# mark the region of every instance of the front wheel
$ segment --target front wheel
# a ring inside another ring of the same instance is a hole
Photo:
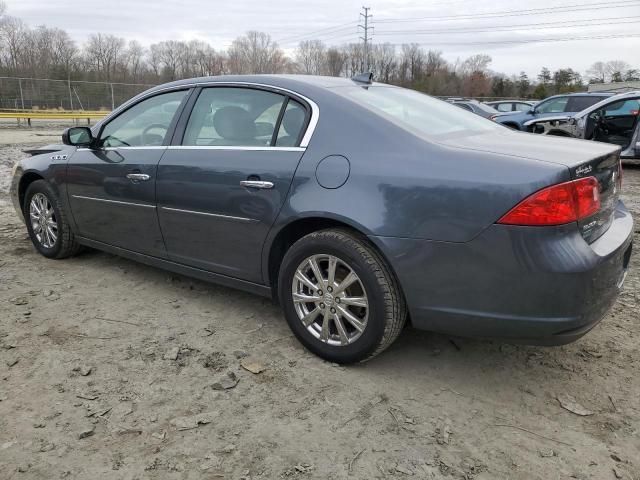
[[[80,250],[80,246],[77,242],[68,222],[67,217],[57,196],[49,184],[43,180],[37,180],[30,184],[25,194],[23,209],[29,236],[36,249],[45,257],[59,259],[74,255]]]
[[[329,361],[340,363],[352,363],[369,359],[386,349],[399,336],[407,316],[406,304],[396,279],[384,260],[367,242],[347,231],[341,230],[325,230],[309,234],[298,241],[288,250],[282,262],[279,279],[279,294],[288,324],[301,343],[315,354]]]

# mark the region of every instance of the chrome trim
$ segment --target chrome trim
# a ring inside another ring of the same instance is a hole
[[[170,150],[213,150],[258,151],[280,151],[303,152],[307,149],[303,147],[286,147],[254,146],[189,146],[178,145],[166,147]]]
[[[252,82],[232,81],[210,81],[208,82],[196,82],[178,85],[174,85],[149,91],[145,96],[145,91],[138,96],[134,97],[117,108],[108,116],[97,122],[95,126],[99,128],[133,104],[137,103],[157,94],[162,93],[167,91],[180,90],[197,87],[226,86],[251,86],[271,89],[296,96],[308,103],[311,108],[311,117],[305,133],[300,144],[300,148],[306,148],[310,141],[318,123],[320,111],[318,106],[314,101],[303,95],[295,91],[285,88],[273,85]],[[137,147],[125,147],[128,148],[139,148]]]
[[[156,150],[167,149],[167,146],[121,146],[119,147],[106,147],[97,149],[87,148],[85,147],[77,148],[76,151],[97,151],[95,152],[104,151],[130,150],[139,150],[143,149],[148,150]]]
[[[138,173],[130,173],[126,175],[126,179],[127,178],[135,182],[142,181],[146,181],[150,179],[150,177],[148,174]]]
[[[245,181],[240,181],[240,185],[244,187],[250,188],[263,189],[271,189],[275,186],[273,182],[256,180],[243,180]]]
[[[169,207],[162,206],[160,209],[180,213],[185,213],[199,215],[207,216],[229,220],[244,222],[258,222],[258,220],[249,218],[224,215],[206,212],[188,210]]]
[[[142,204],[130,202],[118,201],[114,200],[91,197],[79,195],[72,195],[73,198],[89,200],[97,201],[101,202],[117,204],[133,206],[151,208],[156,208],[155,205],[146,204]]]

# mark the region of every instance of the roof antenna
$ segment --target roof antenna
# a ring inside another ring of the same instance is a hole
[[[373,83],[373,73],[371,72],[366,72],[355,75],[351,79],[352,81],[360,83],[371,84]]]

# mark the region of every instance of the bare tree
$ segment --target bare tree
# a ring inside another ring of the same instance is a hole
[[[285,71],[288,63],[283,51],[279,48],[278,44],[273,41],[269,35],[263,32],[249,31],[246,35],[235,39],[229,49],[228,54],[228,63],[231,73],[246,74],[253,73],[257,74],[270,73],[281,73]]]
[[[145,49],[140,43],[135,40],[130,40],[125,53],[126,63],[128,73],[134,82],[140,81],[145,65],[144,57],[145,55]]]
[[[620,60],[613,60],[605,63],[605,70],[611,82],[622,82],[624,78],[626,73],[631,67],[627,62]]]
[[[345,63],[346,59],[345,54],[336,48],[329,48],[326,53],[326,72],[328,75],[338,77],[342,73]]]
[[[471,74],[479,72],[482,73],[486,73],[489,65],[493,59],[489,55],[483,54],[476,54],[466,59],[461,65],[461,69],[464,74]]]
[[[295,52],[295,60],[297,63],[300,71],[305,74],[318,75],[325,73],[326,69],[327,52],[324,43],[319,40],[309,40],[300,42]]]
[[[605,83],[607,76],[607,68],[605,62],[598,61],[593,64],[587,71],[587,73],[591,78],[592,81],[596,83]]]
[[[111,35],[97,33],[89,36],[89,40],[85,46],[85,58],[88,65],[95,70],[98,76],[108,81],[112,81],[117,72],[118,62],[122,60],[123,52],[125,43],[124,39]]]

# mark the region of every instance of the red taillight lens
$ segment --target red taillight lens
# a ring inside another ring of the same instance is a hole
[[[598,212],[600,207],[599,183],[595,177],[588,177],[567,182],[548,187],[531,195],[517,205],[497,222],[501,224],[532,226],[545,226],[566,224],[584,219]]]

